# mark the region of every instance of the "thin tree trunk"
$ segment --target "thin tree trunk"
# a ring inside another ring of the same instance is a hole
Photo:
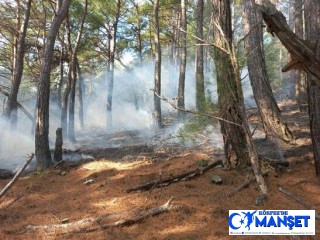
[[[300,69],[292,71],[291,70],[290,74],[293,74],[294,79],[293,80],[295,83],[295,97],[300,110],[301,111],[307,111],[308,102],[307,91],[307,81],[305,73]],[[303,19],[303,1],[301,0],[295,0],[294,6],[295,8],[295,32],[298,37],[303,38],[304,38]]]
[[[161,105],[161,101],[159,97],[155,94],[156,92],[160,97],[161,93],[161,48],[159,36],[159,20],[158,16],[159,8],[159,0],[154,0],[153,4],[153,8],[154,20],[153,18],[154,25],[155,35],[154,33],[155,49],[156,49],[155,54],[155,73],[154,78],[155,76],[154,85],[154,92],[155,90],[154,96],[154,117],[157,128],[162,126]]]
[[[73,52],[71,60],[71,77],[72,75],[71,82],[71,87],[69,105],[69,114],[68,137],[70,141],[75,142],[75,125],[74,121],[75,103],[76,87],[77,77],[76,60],[78,52],[84,26],[84,24],[87,13],[88,0],[85,0],[85,3],[82,17],[80,23],[79,29],[77,35],[77,36],[73,50]]]
[[[203,45],[200,44],[204,43],[199,39],[203,39],[203,21],[204,1],[202,0],[197,0],[196,13],[196,35],[198,38],[197,42],[199,45],[197,46],[196,55],[196,106],[199,111],[204,110],[205,104],[205,94],[204,77],[203,60],[204,56]]]
[[[186,64],[187,53],[186,38],[187,25],[186,18],[186,0],[181,0],[181,36],[180,34],[181,39],[180,44],[181,52],[180,59],[179,76],[178,97],[177,106],[182,109],[186,108],[185,107],[185,84]],[[179,111],[178,114],[179,114],[179,118],[183,118],[185,114],[185,112]]]
[[[58,6],[57,13],[54,18],[47,36],[46,41],[43,57],[39,82],[38,87],[37,101],[36,108],[36,121],[35,144],[35,152],[37,163],[37,170],[43,170],[47,168],[52,165],[52,161],[50,152],[48,134],[49,136],[49,108],[50,86],[50,79],[51,65],[53,58],[53,53],[55,40],[61,24],[65,18],[67,14],[70,4],[71,0],[59,0],[57,6]]]
[[[77,75],[79,80],[78,87],[78,94],[79,110],[79,114],[80,126],[83,131],[84,128],[84,108],[83,97],[85,89],[85,86],[83,77],[81,73],[81,70],[79,62],[77,58],[76,57],[76,61]]]
[[[107,106],[107,113],[106,120],[107,118],[106,127],[108,131],[112,131],[113,127],[112,112],[113,92],[114,77],[115,61],[116,46],[118,22],[119,22],[122,0],[118,0],[117,3],[117,7],[115,19],[113,23],[113,28],[109,30],[109,37],[110,37],[109,41],[110,45],[110,49],[109,64],[110,70],[108,74],[108,87]]]
[[[293,138],[292,134],[286,124],[283,120],[279,109],[275,100],[267,74],[267,70],[262,45],[263,45],[262,26],[262,15],[257,13],[255,5],[255,0],[248,0],[246,1],[242,1],[243,10],[243,14],[242,18],[244,34],[246,36],[245,41],[245,47],[247,55],[247,61],[250,80],[255,100],[258,106],[263,125],[267,138],[274,140],[274,138],[279,138],[286,142],[291,142]]]
[[[320,86],[316,84],[316,77],[309,73],[307,77],[308,77],[309,98],[309,109],[310,127],[313,146],[313,151],[315,163],[316,173],[317,176],[320,176],[320,114]],[[305,0],[305,13],[306,27],[305,25],[306,33],[306,39],[312,41],[318,39],[320,32],[320,28],[319,24],[320,20],[320,1]],[[315,53],[317,59],[320,60],[320,41],[317,41]]]
[[[29,22],[31,7],[32,0],[28,0],[26,5],[25,13],[22,25],[19,24],[20,21],[18,19],[18,28],[20,25],[20,29],[18,33],[18,38],[16,42],[15,47],[16,51],[14,51],[13,74],[11,86],[8,98],[5,105],[4,110],[4,116],[9,120],[13,111],[17,111],[17,98],[22,78],[23,73],[25,49],[25,42],[26,34]],[[15,125],[16,121],[11,122]],[[18,3],[18,8],[20,7]]]
[[[70,23],[68,14],[67,13],[66,22],[66,27],[65,25],[67,36],[67,45],[69,60],[68,68],[69,68],[67,77],[67,81],[65,90],[63,94],[61,105],[61,127],[63,132],[63,136],[66,137],[68,136],[68,121],[67,123],[68,117],[68,104],[69,96],[71,88],[72,76],[73,72],[72,71],[72,65],[71,60],[73,52],[72,50],[71,39],[71,34]]]

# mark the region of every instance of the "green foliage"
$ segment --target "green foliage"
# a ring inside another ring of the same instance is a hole
[[[196,142],[197,138],[197,134],[201,134],[208,126],[218,124],[218,122],[214,119],[206,115],[209,113],[213,114],[218,108],[218,104],[213,103],[208,97],[204,105],[205,107],[203,112],[207,114],[202,116],[200,112],[199,114],[193,116],[187,120],[184,124],[178,131],[178,135],[180,139],[182,142],[186,142],[190,141],[194,143]]]

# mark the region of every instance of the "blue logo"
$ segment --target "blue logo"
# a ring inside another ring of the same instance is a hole
[[[315,210],[229,210],[229,218],[228,222],[229,226],[229,234],[232,235],[286,235],[290,234],[301,235],[315,235]]]
[[[256,210],[252,212],[249,211],[245,212],[241,212],[241,213],[243,216],[243,218],[240,217],[242,216],[238,213],[234,213],[229,216],[229,227],[235,230],[239,229],[244,223],[245,221],[243,220],[247,219],[247,222],[245,228],[249,228],[247,229],[250,230],[250,225],[253,223],[254,219],[254,214],[258,211]],[[240,218],[240,222],[239,220],[240,225],[235,226],[233,222],[233,218],[239,216]]]

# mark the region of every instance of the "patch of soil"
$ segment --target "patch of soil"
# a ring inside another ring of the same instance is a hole
[[[150,181],[158,180],[195,169],[205,160],[213,161],[221,159],[221,155],[214,154],[212,150],[206,146],[195,148],[162,151],[152,148],[143,148],[139,146],[114,149],[91,149],[90,155],[95,157],[94,161],[82,163],[76,166],[61,165],[57,168],[41,173],[36,173],[20,178],[6,196],[0,200],[0,204],[13,198],[20,193],[24,194],[22,198],[9,207],[0,211],[0,239],[111,239],[161,239],[165,240],[190,239],[223,239],[228,240],[232,238],[228,235],[228,210],[233,209],[305,209],[300,205],[291,201],[277,190],[281,186],[306,202],[319,212],[320,208],[320,180],[316,178],[312,157],[308,128],[308,120],[305,113],[298,113],[293,106],[285,111],[287,121],[297,138],[296,145],[284,145],[279,146],[290,166],[279,173],[271,172],[266,178],[269,191],[268,200],[264,206],[255,206],[254,201],[259,194],[258,186],[254,184],[230,197],[225,196],[227,192],[232,190],[245,181],[248,171],[225,171],[221,168],[215,168],[192,180],[177,182],[166,187],[151,189],[153,191],[126,193],[125,189]],[[51,235],[43,231],[19,232],[27,225],[59,224],[65,219],[72,222],[105,214],[132,214],[139,211],[162,205],[174,195],[173,205],[179,205],[180,209],[149,217],[131,225],[122,227],[113,227],[88,233],[81,233],[60,235],[58,231]],[[271,145],[258,143],[259,154],[275,151]],[[275,239],[274,237],[258,236],[238,236],[231,239]],[[220,176],[224,182],[220,185],[215,185],[210,182],[213,174]],[[316,221],[317,236],[301,237],[301,239],[319,239],[320,221]],[[9,180],[0,180],[0,189],[7,184]],[[276,239],[291,239],[285,236],[280,236]],[[91,184],[83,185],[87,180],[92,180]]]

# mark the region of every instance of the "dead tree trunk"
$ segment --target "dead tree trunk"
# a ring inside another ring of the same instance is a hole
[[[58,128],[56,131],[56,139],[55,146],[54,157],[54,161],[58,162],[62,160],[62,151],[63,143],[62,128]]]
[[[250,80],[253,91],[254,97],[258,107],[266,136],[268,139],[275,140],[274,138],[278,138],[286,142],[292,142],[293,137],[291,132],[283,120],[272,91],[269,79],[267,75],[267,69],[265,61],[263,49],[262,20],[261,14],[256,13],[255,0],[249,0],[245,1],[242,1],[243,11],[242,21],[245,38],[245,46],[247,57],[247,62]]]

